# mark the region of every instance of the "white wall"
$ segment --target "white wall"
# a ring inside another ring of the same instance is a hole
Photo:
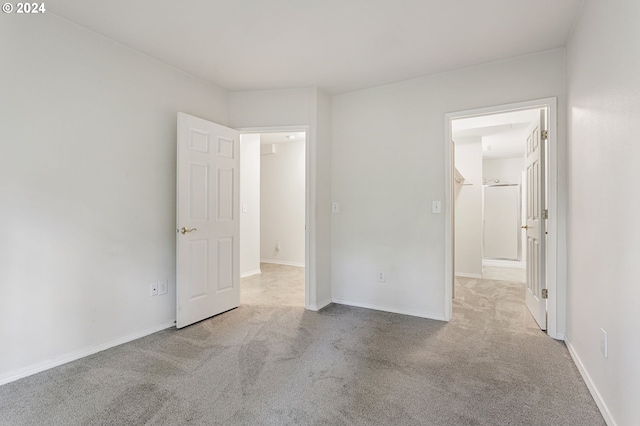
[[[482,172],[482,142],[480,137],[472,138],[455,138],[455,166],[465,179],[455,198],[455,273],[459,276],[482,278]]]
[[[315,134],[318,144],[309,144],[316,162],[311,164],[312,169],[311,175],[315,177],[315,185],[312,181],[312,185],[316,200],[316,207],[312,213],[315,217],[316,226],[315,235],[316,244],[311,246],[312,256],[316,261],[316,269],[311,274],[317,277],[318,284],[316,288],[317,300],[317,307],[327,306],[332,300],[331,290],[332,268],[332,222],[333,218],[331,210],[332,190],[332,98],[325,92],[317,89],[315,103],[315,120],[313,126],[316,130]]]
[[[223,124],[228,122],[228,93],[50,14],[25,19],[12,15],[0,15],[0,94],[0,236],[0,334],[3,338],[0,353],[0,384],[4,381],[173,324],[175,313],[176,112],[181,111]],[[149,297],[150,282],[169,280],[169,295]]]
[[[260,220],[261,224],[260,245],[260,257],[262,261],[297,266],[304,266],[305,260],[305,140],[300,141],[276,144],[276,153],[261,156],[260,180]],[[279,243],[279,249],[275,248]]]
[[[483,179],[498,179],[502,182],[520,182],[521,180],[522,172],[524,168],[524,158],[505,158],[503,159],[483,159]]]
[[[307,265],[308,287],[305,304],[307,308],[316,310],[331,302],[331,236],[331,172],[331,106],[328,95],[314,87],[301,89],[234,92],[229,95],[230,107],[229,111],[231,126],[237,128],[309,125],[308,155],[312,160],[308,165],[309,184],[310,190],[308,194],[310,211],[306,213],[314,225],[308,230],[310,263]]]
[[[242,134],[241,139],[241,148],[240,159],[241,163],[240,174],[241,219],[240,226],[241,251],[240,268],[242,277],[248,276],[260,273],[260,175],[261,171],[260,150],[260,134]]]
[[[341,213],[334,215],[332,254],[332,297],[335,302],[374,307],[436,318],[444,318],[444,214],[431,214],[431,201],[444,199],[444,134],[446,113],[547,97],[557,96],[559,103],[559,124],[560,164],[564,164],[565,82],[564,49],[550,51],[335,96],[333,100],[333,198],[341,203]],[[379,269],[387,270],[387,283],[376,283],[376,274]],[[564,176],[559,176],[560,188],[564,186]]]
[[[588,384],[610,424],[625,425],[640,425],[640,286],[638,282],[640,271],[640,193],[637,187],[640,177],[639,159],[640,107],[640,1],[606,2],[587,0],[568,46],[567,63],[569,102],[569,147],[568,278],[568,297],[567,342]],[[609,356],[606,360],[600,352],[600,328],[606,329],[609,337]]]

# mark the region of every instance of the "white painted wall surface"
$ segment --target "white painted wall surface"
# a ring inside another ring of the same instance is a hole
[[[304,266],[305,258],[305,140],[293,142],[277,144],[276,153],[261,156],[260,177],[260,222],[261,226],[260,241],[260,257],[262,261],[297,266]]]
[[[272,90],[233,92],[229,93],[229,110],[231,126],[237,128],[302,125],[309,125],[314,118],[316,90],[315,88],[306,88],[302,89]]]
[[[473,138],[455,138],[455,166],[465,178],[464,185],[460,187],[455,200],[455,271],[458,276],[482,278],[482,163],[482,146],[480,137]]]
[[[309,282],[305,303],[307,308],[315,310],[331,302],[331,236],[331,171],[331,106],[328,95],[316,88],[235,92],[229,94],[229,110],[231,126],[237,128],[302,125],[309,125],[308,156],[314,160],[308,163],[309,187],[309,218],[316,224],[308,229],[310,263],[306,265]]]
[[[640,425],[640,288],[638,281],[640,274],[640,194],[637,187],[640,177],[639,159],[640,107],[640,1],[606,2],[587,0],[568,46],[567,65],[569,104],[569,204],[568,227],[569,263],[567,343],[609,424]],[[609,354],[606,360],[600,352],[600,328],[606,329],[609,337]]]
[[[0,355],[0,383],[168,326],[175,320],[176,156],[176,112],[181,111],[223,124],[228,122],[228,93],[222,90],[48,13],[31,19],[18,19],[12,15],[0,16],[0,94],[0,218],[0,294],[0,333],[2,340]],[[169,280],[169,295],[150,297],[150,282]]]
[[[260,158],[260,134],[255,134],[241,134],[240,198],[241,210],[240,233],[241,242],[240,249],[240,262],[241,276],[244,277],[260,273],[260,167],[261,163]]]
[[[356,305],[373,307],[435,318],[444,318],[444,214],[431,214],[431,201],[444,199],[444,134],[446,113],[547,97],[557,95],[559,104],[559,124],[560,164],[564,165],[565,117],[565,84],[564,49],[557,49],[541,53],[425,77],[394,84],[333,96],[333,198],[341,203],[341,212],[334,215],[332,262],[332,297],[334,301]],[[387,270],[387,283],[376,283],[376,272],[381,269]],[[560,188],[564,188],[564,176],[559,176]],[[564,230],[564,221],[560,222],[559,228]],[[564,203],[559,212],[564,215]],[[564,191],[558,199],[564,200]]]
[[[498,179],[502,182],[520,182],[523,169],[524,169],[524,158],[507,158],[503,159],[483,159],[483,179]]]
[[[314,189],[316,200],[316,207],[310,214],[315,215],[316,226],[315,235],[316,244],[309,248],[316,251],[311,255],[316,259],[315,270],[311,271],[311,275],[316,277],[318,283],[316,290],[318,309],[332,302],[331,286],[332,272],[332,223],[333,217],[331,209],[332,195],[332,98],[325,92],[319,89],[316,93],[316,110],[314,126],[318,143],[308,145],[314,152],[315,163],[309,164],[313,169],[310,174],[315,177],[316,183],[311,185]],[[307,265],[308,270],[311,265]]]

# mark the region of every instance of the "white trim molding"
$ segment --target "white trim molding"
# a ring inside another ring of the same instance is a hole
[[[455,275],[455,277],[472,278],[481,279],[484,277],[480,274],[464,273],[456,272]]]
[[[614,420],[609,409],[600,394],[578,355],[568,339],[565,338],[564,340],[570,355],[589,390],[606,423],[609,426],[616,426],[617,424]]]
[[[288,266],[302,267],[306,267],[304,263],[296,262],[284,261],[280,260],[268,259],[260,259],[260,263],[276,264]]]
[[[175,319],[162,324],[116,339],[68,353],[56,358],[42,362],[17,370],[3,374],[0,378],[0,386],[32,375],[79,359],[111,348],[146,336],[168,328],[175,327]]]
[[[261,269],[257,269],[249,271],[242,273],[241,274],[241,278],[244,278],[249,277],[255,275],[261,274]]]
[[[331,299],[327,299],[320,302],[316,305],[313,305],[308,308],[310,310],[315,311],[319,311],[325,308],[331,304],[332,304],[332,300]]]
[[[431,319],[441,321],[445,321],[444,316],[424,311],[407,309],[399,309],[391,306],[367,303],[356,302],[338,298],[332,298],[333,303],[350,306],[363,308],[386,312],[406,315],[428,319]]]
[[[482,259],[482,266],[495,267],[509,268],[520,269],[526,269],[526,264],[522,261],[501,260],[495,259]]]

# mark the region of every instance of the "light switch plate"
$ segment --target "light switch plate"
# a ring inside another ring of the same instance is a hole
[[[340,211],[340,206],[339,202],[333,202],[332,205],[332,212],[335,213],[339,213]]]
[[[442,205],[441,201],[433,201],[432,204],[432,213],[436,214],[440,214],[442,210]]]

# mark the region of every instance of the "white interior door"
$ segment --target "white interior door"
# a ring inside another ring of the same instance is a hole
[[[526,225],[522,225],[526,230],[526,268],[527,272],[526,283],[526,304],[541,329],[546,331],[546,301],[542,293],[546,287],[545,278],[545,220],[542,213],[545,208],[545,147],[542,134],[545,129],[545,110],[540,110],[540,121],[532,124],[528,130],[526,146],[526,159],[525,163],[526,175]]]
[[[239,276],[239,133],[232,129],[182,113],[178,113],[177,162],[177,327],[181,328],[239,306],[240,297]]]

